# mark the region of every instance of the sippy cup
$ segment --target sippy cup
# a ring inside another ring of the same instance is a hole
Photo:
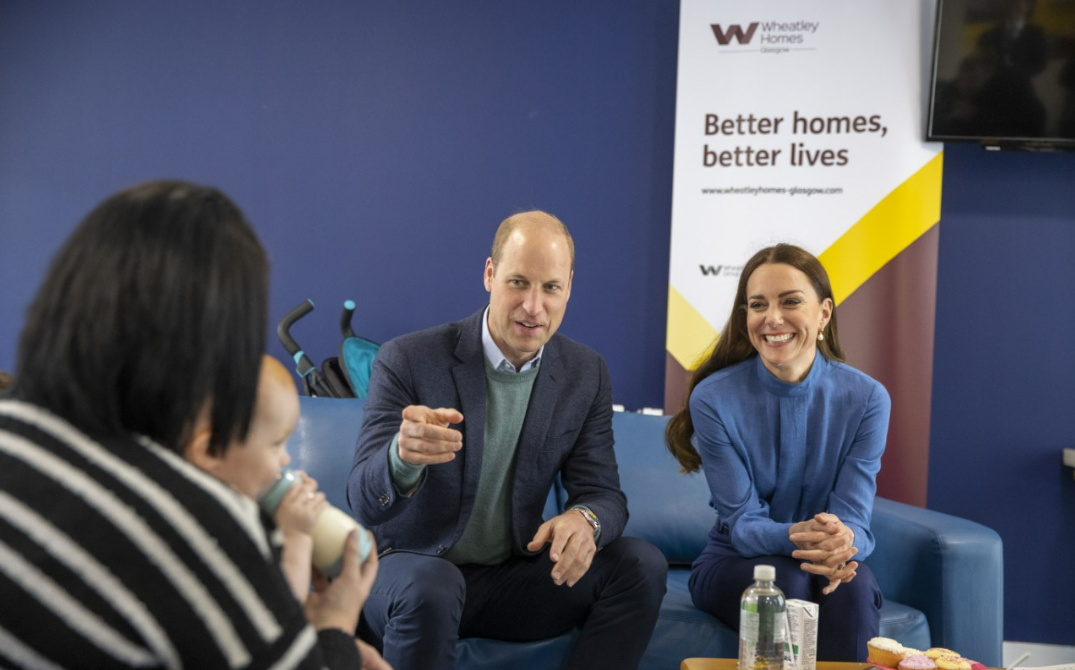
[[[365,562],[372,548],[372,544],[365,530],[350,516],[328,503],[319,517],[313,531],[313,552],[312,563],[323,574],[328,577],[337,577],[342,569],[342,561],[344,542],[349,532],[357,528],[359,555],[360,562]],[[292,469],[283,469],[277,479],[259,498],[259,502],[263,509],[271,515],[275,512],[284,496],[292,485],[301,482],[301,477]]]

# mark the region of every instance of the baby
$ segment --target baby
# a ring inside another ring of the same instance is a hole
[[[281,469],[291,462],[286,450],[286,442],[296,426],[299,415],[299,403],[297,390],[288,371],[273,357],[263,356],[253,416],[246,440],[229,444],[222,453],[210,453],[208,447],[209,438],[208,417],[203,417],[184,455],[188,461],[254,500],[275,481]],[[301,482],[291,486],[282,499],[273,517],[283,536],[281,568],[295,596],[301,603],[305,603],[310,592],[314,526],[327,504],[324,494],[317,491],[317,482],[300,471]],[[356,638],[365,670],[393,670],[374,647]],[[377,558],[374,550],[362,570],[376,573]]]
[[[287,370],[274,357],[264,356],[262,362],[253,417],[245,441],[229,444],[223,453],[210,453],[208,447],[208,430],[197,431],[185,454],[187,460],[254,500],[275,481],[281,469],[291,462],[286,450],[286,442],[296,426],[299,415],[299,402],[296,387]],[[304,604],[310,590],[313,544],[313,528],[326,505],[325,494],[317,491],[317,482],[300,472],[302,481],[290,487],[273,516],[283,538],[281,568],[296,598]]]

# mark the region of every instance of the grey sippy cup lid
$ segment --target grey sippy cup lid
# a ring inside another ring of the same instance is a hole
[[[259,503],[264,510],[269,514],[274,514],[284,496],[292,485],[300,481],[299,475],[293,470],[285,468],[281,470],[280,474],[273,484],[264,492],[259,497]]]

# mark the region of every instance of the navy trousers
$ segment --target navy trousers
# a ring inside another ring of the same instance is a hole
[[[553,565],[546,552],[534,558],[512,558],[499,566],[455,565],[441,558],[401,552],[388,554],[381,558],[377,578],[364,607],[360,635],[380,649],[386,661],[398,669],[453,670],[455,666],[455,647],[458,637],[480,637],[512,641],[530,641],[557,636],[574,628],[580,629],[566,668],[591,670],[636,668],[649,641],[666,587],[667,563],[660,551],[645,541],[623,536],[596,553],[589,571],[572,587],[555,585],[550,575]]]
[[[801,561],[787,556],[764,556],[744,558],[731,547],[711,542],[693,565],[689,587],[695,607],[711,614],[738,631],[740,600],[743,592],[753,581],[754,566],[759,564],[776,566],[776,584],[788,599],[797,599],[819,603],[817,661],[864,662],[867,655],[866,641],[879,635],[880,613],[883,597],[871,570],[863,563],[859,564],[856,577],[849,583],[842,584],[830,595],[820,593],[828,583],[828,579],[802,571]]]

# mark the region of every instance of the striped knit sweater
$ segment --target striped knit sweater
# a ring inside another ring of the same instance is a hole
[[[0,400],[0,667],[53,668],[357,668],[361,664],[353,638],[340,630],[314,632],[276,564],[255,504],[150,440],[116,439],[94,441],[63,420],[35,406],[13,400]]]

